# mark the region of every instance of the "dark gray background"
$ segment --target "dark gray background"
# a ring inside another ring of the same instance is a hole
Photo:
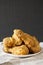
[[[43,1],[41,0],[0,0],[0,40],[1,42],[4,37],[12,35],[13,30],[12,32],[12,30],[16,28],[19,28],[25,31],[26,32],[32,34],[30,35],[34,35],[40,40],[38,41],[43,41]]]

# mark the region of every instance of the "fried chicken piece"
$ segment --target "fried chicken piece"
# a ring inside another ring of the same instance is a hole
[[[10,49],[9,50],[12,54],[17,55],[25,55],[29,53],[29,49],[24,45],[20,45],[22,46],[17,46]]]
[[[34,41],[32,36],[28,34],[23,32],[23,31],[19,29],[15,29],[17,30],[14,30],[14,34],[23,41],[26,45],[30,47],[30,46],[34,46]]]
[[[14,31],[14,35],[15,33],[19,38],[24,32],[22,30],[18,29],[14,29],[13,33]]]
[[[32,53],[36,53],[39,52],[41,49],[39,43],[40,42],[36,39],[37,38],[32,36],[31,38],[31,36],[27,34],[24,36],[25,38],[26,39],[22,38],[22,41],[23,39],[25,43],[28,47],[30,52],[31,51]],[[26,36],[27,36],[27,37],[26,38]]]
[[[25,44],[26,45],[30,48],[30,47],[35,45],[34,42],[34,40],[32,36],[26,33],[24,33],[21,37],[22,40]]]
[[[13,34],[12,37],[15,41],[14,40],[16,46],[17,45],[21,45],[22,44],[22,40],[19,38],[18,37],[16,34]]]
[[[7,50],[10,50],[8,49],[12,47],[14,43],[13,44],[13,39],[11,37],[7,37],[3,39],[3,48],[5,52],[10,52]]]
[[[15,54],[15,55],[25,55],[28,54],[29,52],[36,53],[39,52],[41,48],[40,48],[39,41],[36,39],[36,37],[32,36],[29,34],[23,32],[22,30],[19,29],[15,29],[13,34],[12,37],[7,37],[3,39],[3,46],[4,46],[4,50],[5,52],[11,52],[12,54]],[[24,43],[24,45],[23,44]],[[23,43],[22,42],[23,42]],[[21,44],[22,44],[22,45]],[[16,45],[17,45],[17,46]],[[19,45],[19,46],[18,45]],[[20,45],[21,45],[21,46]],[[27,48],[28,47],[28,48]]]
[[[40,43],[34,35],[33,37],[35,45],[35,46],[39,44]]]
[[[31,49],[31,52],[36,53],[40,51],[41,49],[39,41],[37,40],[35,36],[32,38],[34,39],[34,43],[35,45],[29,49]]]
[[[14,43],[13,39],[11,37],[7,37],[3,39],[3,46],[10,47],[12,47]]]
[[[17,35],[19,31],[20,30],[16,30],[15,28],[13,35],[12,36],[13,39],[15,39],[15,45],[21,45],[22,43],[22,41]],[[16,35],[16,33],[17,33],[17,34]]]
[[[31,52],[35,53],[39,51],[40,51],[40,47],[39,42],[36,38],[37,37],[34,37],[29,34],[25,33],[21,30],[17,30],[19,29],[15,30],[14,29],[15,34],[21,39],[30,50]],[[15,31],[16,31],[16,32],[15,33]]]
[[[32,53],[36,53],[40,51],[41,50],[40,45],[36,45],[38,46],[32,47],[30,48]]]

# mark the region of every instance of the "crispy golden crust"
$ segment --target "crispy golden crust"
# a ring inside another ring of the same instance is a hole
[[[23,40],[25,44],[29,47],[34,46],[34,42],[33,37],[28,34],[24,33],[22,37],[21,35],[22,42]]]
[[[15,45],[21,45],[22,44],[22,40],[19,38],[21,37],[18,37],[22,35],[20,34],[24,32],[20,31],[22,30],[16,29],[12,32],[14,32],[12,36],[13,39],[15,39]],[[19,34],[19,36],[17,35]]]
[[[38,45],[34,47],[29,48],[31,49],[31,52],[36,53],[40,51],[41,50],[40,45]]]
[[[12,32],[14,32],[12,36],[13,37],[7,37],[3,39],[3,44],[5,53],[6,52],[11,52],[12,54],[19,55],[25,55],[31,52],[34,53],[35,53],[39,52],[41,48],[40,49],[39,41],[35,38],[37,37],[32,36],[29,34],[25,33],[21,30],[20,29],[16,29]]]
[[[15,34],[14,35],[13,33],[12,38],[15,39],[15,45],[21,45],[22,44],[22,40]]]
[[[22,46],[13,47],[12,49],[9,49],[10,52],[15,55],[25,55],[29,53],[29,52],[28,48],[24,45],[20,45]]]
[[[41,49],[40,44],[39,46],[39,41],[35,38],[37,37],[33,37],[34,41],[34,46],[33,47],[31,46],[30,50],[31,48],[31,52],[36,53],[40,51]]]
[[[32,36],[28,34],[23,32],[22,32],[20,29],[18,33],[18,29],[16,33],[15,33],[17,37],[19,37],[26,45],[30,47],[30,46],[34,46],[34,41]],[[14,32],[15,32],[15,31],[14,30]]]
[[[4,45],[3,51],[7,53],[9,53],[9,48],[5,46]]]
[[[36,47],[39,43],[39,42],[35,36],[33,36],[34,42]]]
[[[9,52],[9,48],[10,48],[14,45],[13,40],[11,37],[7,37],[3,39],[3,50],[8,53]]]
[[[18,29],[16,33],[17,35],[25,44],[30,50],[31,52],[35,53],[39,51],[40,51],[40,46],[38,40],[37,41],[36,37],[32,36],[29,34],[22,32],[24,31],[19,30],[19,31],[18,33]],[[15,32],[15,31],[14,30],[14,32]]]
[[[36,37],[27,36],[27,34],[24,37],[25,37],[25,39],[23,37],[22,40],[24,40],[25,43],[32,53],[36,53],[40,51],[41,48],[40,48],[39,41],[36,39]],[[27,36],[27,37],[26,36]]]
[[[13,45],[13,39],[11,37],[7,37],[3,39],[3,45],[7,47],[12,47]]]
[[[13,31],[15,35],[16,34],[19,38],[24,32],[23,31],[19,29],[16,29]]]

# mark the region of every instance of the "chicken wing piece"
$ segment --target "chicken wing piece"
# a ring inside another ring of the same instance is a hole
[[[33,37],[35,45],[35,46],[39,45],[40,42],[38,40],[34,35]]]
[[[13,47],[14,43],[12,38],[11,37],[7,37],[3,39],[3,49],[5,52],[9,52],[9,48]]]
[[[31,43],[32,47],[34,45],[33,41],[34,43],[32,36],[28,34],[23,32],[23,31],[19,29],[15,29],[14,32],[13,39],[15,36],[16,41],[17,40],[21,39],[25,44],[30,46]]]
[[[15,34],[19,37],[23,34],[25,33],[21,30],[19,29],[14,29],[13,33],[14,31],[14,35]]]
[[[32,53],[36,53],[40,51],[41,50],[40,45],[36,45],[38,46],[32,47],[30,49]]]
[[[29,49],[24,45],[19,46],[15,47],[14,47],[8,50],[13,54],[16,55],[25,55],[29,53]]]
[[[30,48],[30,47],[35,45],[34,42],[34,40],[32,36],[26,33],[24,33],[21,37],[22,40],[25,44],[26,45]]]
[[[7,37],[3,39],[3,46],[10,47],[12,47],[14,43],[13,39],[11,37]]]
[[[36,53],[40,51],[41,49],[40,44],[36,37],[35,36],[33,37],[34,41],[34,46],[32,47],[31,45],[30,51],[34,53]]]
[[[29,34],[25,33],[21,30],[17,30],[19,29],[15,30],[14,29],[14,33],[25,43],[25,45],[30,49],[28,50],[34,53],[38,52],[39,50],[40,52],[40,48],[39,41],[35,38],[37,37],[32,36]]]
[[[15,29],[13,34],[12,37],[14,40],[15,38],[15,45],[21,45],[22,44],[22,40],[17,36],[19,34],[20,30]]]

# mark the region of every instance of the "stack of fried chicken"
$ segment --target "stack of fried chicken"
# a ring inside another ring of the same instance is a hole
[[[3,48],[5,52],[10,53],[16,55],[26,55],[32,53],[36,53],[40,51],[41,49],[39,43],[39,42],[36,38],[35,36],[31,36],[31,35],[26,33],[19,29],[15,29],[13,32],[13,33],[12,37],[7,37],[3,39]]]

